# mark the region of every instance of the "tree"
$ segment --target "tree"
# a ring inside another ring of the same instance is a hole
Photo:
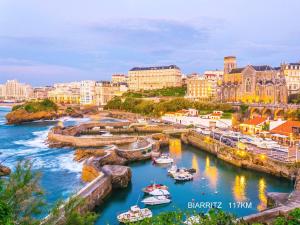
[[[88,212],[80,213],[79,208],[84,205],[84,200],[77,198],[72,198],[65,203],[59,201],[51,212],[51,219],[46,221],[42,221],[39,219],[45,211],[46,201],[45,203],[44,193],[39,185],[40,181],[40,174],[32,171],[32,164],[28,161],[18,163],[15,170],[8,179],[0,179],[0,224],[3,225],[54,225],[61,218],[62,212],[64,216],[63,224],[68,225],[93,225],[97,217],[95,213]]]

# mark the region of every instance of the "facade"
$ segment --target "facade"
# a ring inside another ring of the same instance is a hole
[[[30,99],[33,97],[33,89],[30,85],[18,82],[17,80],[8,80],[6,83],[0,86],[0,99],[4,100],[17,101],[22,101]]]
[[[112,75],[112,83],[127,83],[128,81],[128,76],[127,76],[123,74],[116,74]]]
[[[206,101],[208,101],[214,99],[216,96],[216,86],[214,81],[208,79],[204,79],[206,78],[202,76],[203,77],[193,77],[187,80],[187,91],[186,98],[193,100]]]
[[[80,82],[73,82],[69,83],[62,83],[54,84],[54,88],[48,92],[48,98],[56,103],[61,104],[80,104]]]
[[[272,104],[287,103],[287,89],[285,79],[279,72],[278,69],[267,66],[255,66],[249,65],[245,67],[241,68],[233,68],[237,64],[232,62],[233,58],[232,57],[229,64],[227,61],[228,60],[225,56],[224,66],[224,74],[222,82],[219,87],[220,89],[220,97],[222,102],[229,102],[258,103],[270,103]]]
[[[95,92],[96,96],[96,104],[97,106],[101,106],[106,105],[108,101],[110,101],[113,97],[118,96],[120,96],[127,91],[127,85],[123,83],[114,83],[107,81],[99,81],[101,82],[96,82]]]
[[[284,76],[286,80],[288,92],[289,96],[291,94],[295,94],[300,93],[300,62],[298,63],[281,64],[281,71]]]
[[[169,65],[171,66],[149,67],[136,67],[130,70],[128,74],[129,76],[128,80],[129,90],[137,91],[142,90],[146,90],[159,89],[169,87],[177,87],[182,86],[182,81],[181,72],[180,68],[175,65]]]
[[[96,104],[96,94],[95,92],[96,82],[91,80],[83,80],[85,81],[81,81],[80,88],[80,104],[83,105],[92,105]]]
[[[44,99],[48,98],[48,92],[54,89],[52,88],[54,87],[50,87],[48,86],[46,87],[40,87],[34,88],[33,93],[33,98],[36,99]]]
[[[255,118],[247,120],[239,125],[240,129],[240,131],[244,134],[249,134],[253,135],[254,134],[258,134],[263,131],[263,126],[267,124],[268,122],[269,121],[265,118],[261,117],[255,117]]]

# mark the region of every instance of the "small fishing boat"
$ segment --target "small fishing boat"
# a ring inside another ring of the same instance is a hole
[[[188,169],[183,167],[181,168],[177,168],[177,166],[176,165],[172,165],[170,169],[168,170],[168,174],[172,177],[174,177],[176,174],[181,173],[187,173],[191,174],[196,173],[196,169],[192,168]]]
[[[171,202],[171,198],[170,200],[167,196],[161,195],[163,196],[154,196],[146,198],[143,200],[142,201],[144,204],[149,205],[154,205],[167,204]]]
[[[158,158],[154,159],[154,163],[159,164],[169,164],[174,162],[174,160],[167,154],[163,154]]]
[[[193,180],[193,175],[187,172],[179,172],[174,174],[174,179],[179,182],[180,181],[188,181]]]
[[[122,223],[131,223],[143,220],[147,218],[151,218],[152,217],[152,213],[150,209],[146,208],[140,209],[137,205],[130,207],[130,210],[124,213],[119,214],[117,217],[118,221]]]
[[[168,190],[158,189],[156,189],[148,193],[151,195],[154,196],[169,196],[170,194]]]
[[[168,188],[168,187],[162,184],[158,184],[152,183],[154,184],[149,185],[141,190],[145,193],[149,193],[148,194],[153,191],[157,189],[162,190],[167,190]]]

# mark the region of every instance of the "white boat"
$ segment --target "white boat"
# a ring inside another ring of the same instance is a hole
[[[160,189],[156,189],[148,193],[151,195],[154,196],[169,196],[170,194],[168,190]]]
[[[146,198],[143,200],[142,201],[144,204],[149,205],[154,205],[167,204],[171,202],[171,200],[167,197],[163,195],[164,196],[154,196]]]
[[[159,158],[155,159],[154,160],[155,163],[160,164],[169,164],[174,162],[174,160],[166,154],[162,154]]]
[[[273,147],[272,150],[282,152],[288,153],[288,147],[281,146],[279,147]]]
[[[122,223],[131,223],[143,220],[147,218],[151,218],[152,217],[152,213],[150,209],[146,208],[141,209],[137,206],[135,205],[130,208],[130,210],[124,213],[119,214],[117,217],[118,221]]]
[[[177,181],[188,181],[193,180],[193,175],[187,172],[179,172],[174,174],[174,179]]]

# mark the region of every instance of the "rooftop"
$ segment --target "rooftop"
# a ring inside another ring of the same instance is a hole
[[[180,70],[180,68],[178,66],[174,65],[170,65],[168,66],[164,66],[148,67],[135,67],[130,70],[131,71],[147,70],[157,70],[176,69]]]
[[[286,122],[276,127],[269,132],[283,135],[290,135],[292,132],[292,128],[295,127],[300,127],[300,121],[286,121]]]
[[[259,125],[265,122],[267,119],[262,117],[255,117],[255,118],[247,120],[242,124],[253,125]]]

